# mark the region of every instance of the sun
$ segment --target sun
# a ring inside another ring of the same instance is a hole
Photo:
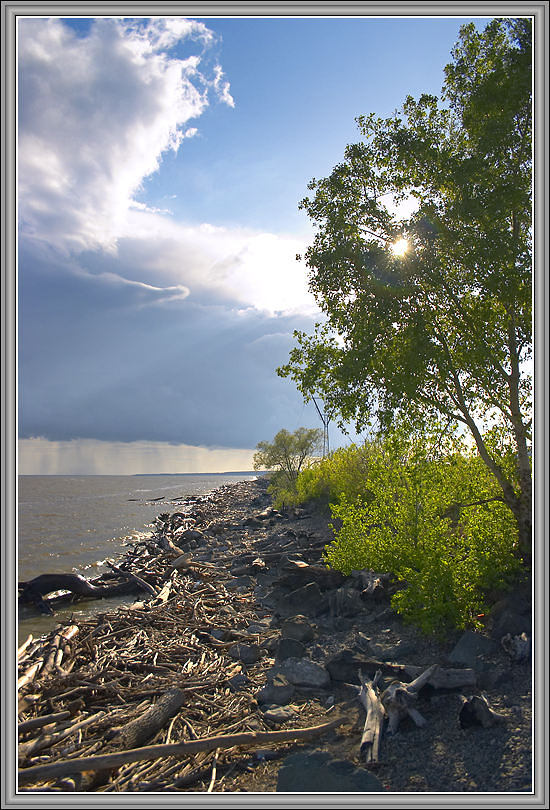
[[[400,257],[404,256],[410,246],[406,238],[401,238],[392,243],[391,248],[392,252],[395,256]]]

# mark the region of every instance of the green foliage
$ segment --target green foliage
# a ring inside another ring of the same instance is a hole
[[[343,495],[352,500],[360,499],[369,501],[370,494],[365,488],[370,461],[374,454],[378,451],[376,443],[370,442],[358,447],[353,444],[347,447],[337,449],[328,456],[317,463],[311,465],[299,475],[296,486],[299,502],[315,500],[324,505],[338,502]]]
[[[300,472],[318,450],[322,440],[322,431],[318,429],[309,429],[301,427],[292,433],[283,428],[277,433],[272,442],[262,441],[257,444],[256,451],[254,455],[254,469],[261,469],[274,470],[268,491],[273,495],[275,504],[279,508],[296,503],[296,482]]]
[[[347,147],[344,157],[328,177],[309,183],[311,194],[300,203],[316,227],[315,238],[304,256],[310,272],[310,288],[326,318],[311,336],[298,331],[289,362],[277,372],[292,378],[307,399],[315,389],[344,422],[354,421],[360,431],[376,416],[382,425],[390,426],[397,415],[449,418],[469,431],[517,522],[524,555],[531,545],[530,376],[532,297],[531,241],[532,235],[531,188],[531,19],[493,19],[482,33],[472,24],[463,27],[445,74],[441,100],[430,95],[406,99],[401,110],[388,119],[365,114],[357,119],[363,141]],[[484,435],[490,425],[498,423],[505,432],[507,445],[514,444],[514,463],[511,469]],[[419,206],[408,219],[397,219],[384,204],[411,196]],[[406,236],[410,247],[403,257],[394,255],[388,246],[399,236]]]
[[[494,480],[481,460],[458,440],[395,430],[383,439],[337,452],[299,476],[297,490],[301,497],[333,497],[332,514],[339,527],[335,541],[326,548],[326,562],[346,574],[362,568],[391,572],[407,585],[393,596],[393,605],[397,611],[426,632],[442,634],[449,629],[476,625],[478,614],[483,611],[484,592],[506,585],[517,572],[519,564],[514,552],[517,544],[517,526],[510,511],[503,503]]]

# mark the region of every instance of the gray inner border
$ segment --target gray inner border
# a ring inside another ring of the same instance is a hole
[[[2,186],[2,272],[1,277],[4,324],[2,332],[2,544],[2,626],[4,642],[1,647],[2,697],[2,748],[2,808],[142,806],[172,807],[184,804],[190,807],[258,806],[341,807],[371,806],[394,808],[414,806],[429,807],[549,807],[547,762],[548,754],[548,598],[545,586],[548,562],[545,539],[550,537],[547,500],[548,478],[548,284],[545,277],[548,267],[548,104],[548,2],[391,3],[194,3],[190,4],[138,2],[54,3],[3,2],[2,7],[3,52],[2,67],[2,174],[6,181]],[[17,679],[15,598],[17,577],[15,563],[16,526],[17,342],[16,206],[15,168],[16,146],[15,81],[16,72],[15,33],[17,16],[141,16],[261,17],[478,16],[533,16],[535,32],[535,316],[535,453],[535,562],[534,569],[535,639],[534,662],[535,686],[534,706],[535,746],[534,792],[530,794],[484,793],[460,794],[437,793],[405,794],[232,794],[55,794],[16,793],[16,683]]]

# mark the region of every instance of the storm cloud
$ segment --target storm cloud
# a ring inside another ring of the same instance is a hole
[[[306,269],[294,258],[305,242],[294,236],[176,221],[168,210],[157,210],[135,199],[145,178],[161,169],[164,154],[184,149],[186,138],[196,136],[199,117],[211,103],[237,107],[220,64],[207,54],[216,39],[203,24],[178,18],[141,21],[107,19],[94,21],[86,32],[77,33],[58,19],[22,19],[19,24],[19,226],[18,297],[19,430],[22,438],[40,437],[55,442],[84,438],[112,442],[156,442],[207,447],[250,448],[284,426],[292,429],[311,419],[293,385],[275,375],[275,367],[287,360],[294,328],[308,329],[319,314],[307,289]]]

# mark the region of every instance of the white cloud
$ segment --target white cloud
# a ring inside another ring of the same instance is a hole
[[[160,18],[153,20],[119,20],[106,18],[94,22],[87,37],[79,37],[59,20],[22,19],[19,24],[20,97],[19,106],[19,193],[21,234],[25,240],[49,245],[71,257],[74,273],[87,273],[99,283],[141,284],[144,290],[165,291],[167,295],[150,297],[151,303],[188,297],[247,308],[252,307],[271,313],[315,312],[315,304],[307,289],[306,271],[294,258],[305,249],[304,241],[293,237],[210,225],[192,226],[176,222],[168,211],[133,199],[144,179],[158,170],[164,151],[178,149],[183,139],[196,136],[198,128],[187,123],[201,114],[208,104],[209,89],[231,107],[235,104],[220,64],[208,75],[201,73],[200,57],[177,58],[170,49],[189,36],[208,49],[214,37],[202,23],[178,18]],[[95,254],[89,261],[84,254]]]
[[[212,80],[200,73],[200,57],[178,58],[163,51],[186,37],[198,37],[206,47],[213,37],[203,25],[192,21],[163,19],[143,23],[111,19],[96,20],[87,37],[79,37],[59,20],[19,19],[18,53],[20,69],[19,92],[19,188],[20,222],[23,230],[67,249],[114,248],[134,196],[143,180],[158,169],[163,152],[178,149],[184,136],[192,137],[194,131],[184,125],[201,114],[208,104],[208,86],[221,82],[217,72]],[[229,92],[220,87],[221,97]]]
[[[230,91],[230,86],[229,82],[224,80],[224,73],[220,65],[216,65],[214,70],[215,74],[213,85],[221,100],[223,101],[231,107],[235,107],[235,103]]]
[[[243,228],[227,228],[210,225],[188,226],[155,214],[142,211],[132,211],[128,217],[118,242],[118,259],[127,272],[131,272],[134,278],[145,282],[153,278],[160,284],[178,284],[188,286],[194,297],[254,307],[272,314],[300,312],[310,314],[317,312],[314,300],[308,290],[306,270],[303,264],[296,261],[296,254],[305,252],[305,240],[292,236],[258,232]]]

